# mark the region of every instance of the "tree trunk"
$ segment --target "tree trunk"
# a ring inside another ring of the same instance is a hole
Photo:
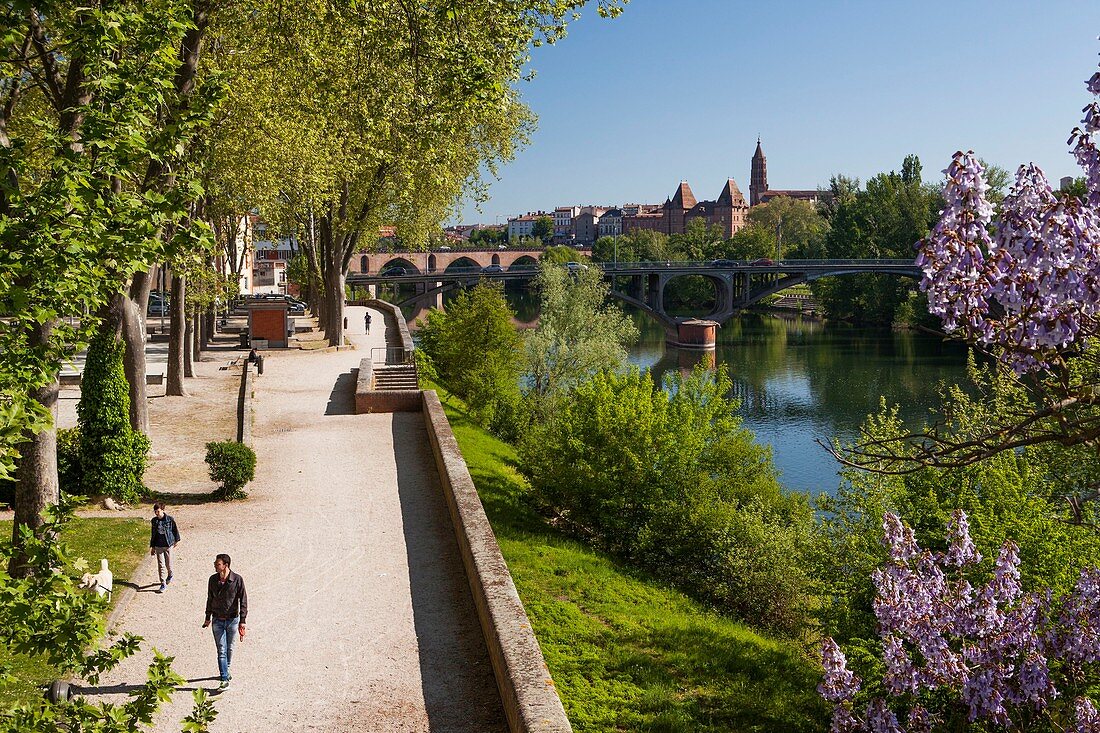
[[[59,497],[56,445],[56,426],[52,425],[47,429],[35,434],[27,434],[27,440],[19,446],[20,456],[17,469],[14,502],[13,542],[18,549],[20,545],[20,529],[24,526],[30,527],[37,535],[44,522],[44,510],[48,505],[58,503]],[[53,415],[56,409],[59,387],[57,371],[50,382],[32,393],[32,398]],[[52,321],[36,327],[29,341],[30,348],[43,348],[49,343],[50,335],[55,325]],[[8,573],[14,577],[24,577],[31,571],[27,566],[26,555],[17,551],[10,559]]]
[[[186,277],[183,273],[173,272],[172,277],[170,316],[169,348],[167,374],[166,395],[173,396],[187,396],[184,384],[184,360],[186,348],[185,338],[186,324],[185,301],[186,289]]]
[[[111,312],[120,312],[122,319],[121,336],[125,342],[124,369],[129,388],[130,404],[130,420],[132,429],[148,435],[149,431],[147,396],[147,367],[145,355],[145,345],[148,331],[146,320],[149,296],[153,280],[152,270],[137,273],[132,280],[128,298],[124,295],[116,296],[130,302],[126,304],[112,304]]]
[[[203,322],[203,327],[201,333],[201,340],[200,347],[203,351],[208,350],[210,340],[216,332],[216,319],[215,306],[212,305],[202,316]]]
[[[187,316],[184,331],[184,347],[183,351],[184,371],[185,378],[194,378],[194,373],[193,366],[195,347],[197,340],[194,325],[194,316]]]
[[[344,308],[344,274],[337,268],[330,268],[326,275],[326,302],[324,330],[330,346],[338,346],[344,344],[344,330],[343,326]]]
[[[193,335],[191,343],[192,345],[192,362],[201,362],[203,358],[201,354],[205,339],[205,330],[202,315],[196,311],[192,318],[192,327]]]

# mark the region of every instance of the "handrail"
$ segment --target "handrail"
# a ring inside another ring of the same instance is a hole
[[[401,365],[414,363],[413,351],[402,347],[373,347],[371,350],[371,361],[373,365]],[[378,352],[382,354],[381,361],[377,356]]]

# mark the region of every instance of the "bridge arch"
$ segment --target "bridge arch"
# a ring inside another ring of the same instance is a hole
[[[399,266],[404,268],[411,273],[420,274],[421,270],[410,260],[402,257],[396,257],[386,261],[384,265],[379,270],[380,273],[390,267]]]
[[[500,266],[500,257],[498,253],[493,253],[491,259],[491,264]]]
[[[677,306],[677,297],[684,296],[689,297],[703,295],[699,293],[692,293],[691,290],[698,290],[700,286],[710,288],[709,302],[705,301],[701,303],[702,312],[690,314],[690,317],[696,317],[707,318],[721,311],[724,304],[728,299],[723,295],[728,286],[728,281],[719,276],[700,273],[686,273],[673,275],[664,279],[659,286],[661,290],[659,298],[663,310],[667,311],[670,305]],[[669,291],[669,285],[679,282],[678,286]]]
[[[508,269],[511,271],[528,270],[533,270],[538,268],[538,260],[528,255],[524,255],[517,258],[512,262]]]
[[[451,261],[445,268],[443,272],[452,272],[456,270],[465,269],[478,268],[481,266],[478,261],[470,257],[464,256],[460,256]]]
[[[437,259],[435,254],[432,253],[428,255],[427,266],[428,272],[434,272],[437,268]]]
[[[360,272],[365,274],[369,272],[369,257],[366,255],[362,255],[360,258]]]

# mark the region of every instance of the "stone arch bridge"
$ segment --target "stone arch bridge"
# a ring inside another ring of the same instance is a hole
[[[861,274],[882,274],[919,279],[922,273],[912,260],[877,260],[829,260],[743,261],[604,263],[586,265],[597,267],[610,282],[613,296],[642,310],[664,327],[671,343],[681,344],[681,325],[690,319],[671,316],[665,308],[664,292],[669,282],[684,276],[700,276],[713,283],[716,293],[714,311],[702,318],[722,324],[739,312],[789,287],[827,277]],[[431,253],[372,255],[381,259],[374,270],[348,273],[347,284],[370,287],[380,284],[408,284],[414,286],[414,293],[399,304],[405,306],[439,307],[443,292],[484,278],[504,281],[532,279],[538,271],[535,265],[540,252],[500,251],[500,260],[480,264],[468,253],[454,252],[446,265],[437,256],[435,269],[427,269]],[[426,269],[416,267],[415,257],[420,257]],[[510,255],[511,264],[505,265],[504,254]],[[402,272],[390,268],[401,266]]]

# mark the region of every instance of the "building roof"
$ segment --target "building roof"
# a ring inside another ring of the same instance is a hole
[[[717,200],[718,205],[734,207],[742,207],[746,205],[745,200],[734,179],[730,178],[727,182]]]
[[[818,190],[798,190],[792,189],[788,190],[770,189],[760,194],[763,199],[782,197],[788,197],[798,199],[815,199],[822,198],[825,192]]]
[[[672,206],[676,208],[689,209],[695,206],[697,201],[689,185],[686,181],[681,181],[670,202]]]
[[[753,158],[755,160],[762,160],[766,158],[762,150],[760,138],[758,137],[756,149]]]

